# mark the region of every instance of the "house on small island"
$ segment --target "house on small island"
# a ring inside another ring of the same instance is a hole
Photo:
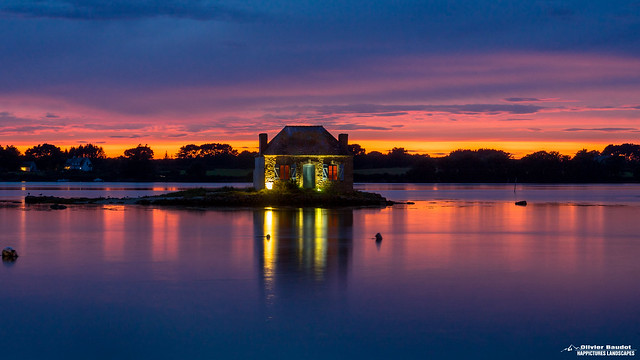
[[[353,187],[353,157],[348,148],[348,134],[340,134],[337,139],[321,126],[286,126],[268,143],[268,135],[264,133],[259,134],[259,153],[255,160],[254,179],[254,189],[270,189],[284,182],[290,182],[302,188],[320,190],[329,188],[340,191],[351,191]]]

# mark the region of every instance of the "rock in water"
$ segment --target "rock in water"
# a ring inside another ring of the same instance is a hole
[[[18,257],[16,250],[11,247],[5,247],[2,251],[2,258],[10,260],[15,259]]]
[[[378,232],[375,236],[376,243],[377,242],[383,241],[382,240],[382,235],[379,233]]]
[[[524,201],[519,201],[515,202],[515,205],[522,206],[527,206],[527,202],[523,200]]]

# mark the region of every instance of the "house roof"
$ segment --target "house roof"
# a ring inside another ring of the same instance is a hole
[[[265,155],[349,155],[348,150],[340,147],[339,141],[322,126],[285,126],[266,146],[262,153]]]
[[[84,163],[87,163],[90,167],[91,163],[90,159],[86,158],[79,158],[75,157],[70,159],[69,158],[66,162],[66,165],[69,166],[79,166],[77,167],[83,166]]]

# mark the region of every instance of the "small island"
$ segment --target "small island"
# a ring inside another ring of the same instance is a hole
[[[265,207],[269,206],[314,207],[383,207],[395,204],[379,194],[354,190],[346,192],[342,191],[336,192],[329,189],[321,191],[284,186],[280,188],[269,190],[256,190],[252,188],[240,188],[226,187],[209,189],[205,188],[197,188],[154,196],[148,196],[136,198],[66,198],[50,196],[25,196],[25,204],[122,204],[164,206],[179,206],[204,208],[211,207]]]

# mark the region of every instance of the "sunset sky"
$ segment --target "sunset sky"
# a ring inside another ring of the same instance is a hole
[[[229,143],[240,150],[256,150],[258,132],[268,132],[271,139],[284,125],[323,125],[334,134],[349,132],[349,140],[371,150],[385,151],[397,147],[438,156],[458,148],[498,148],[520,156],[538,150],[555,150],[570,155],[583,148],[601,150],[609,143],[640,142],[640,1],[460,0],[357,0],[289,1],[221,0],[108,1],[88,0],[5,0],[0,3],[0,144],[24,148],[48,141],[64,148],[89,142],[103,146],[111,157],[139,143],[151,145],[157,156],[175,153],[182,144],[216,142]]]

